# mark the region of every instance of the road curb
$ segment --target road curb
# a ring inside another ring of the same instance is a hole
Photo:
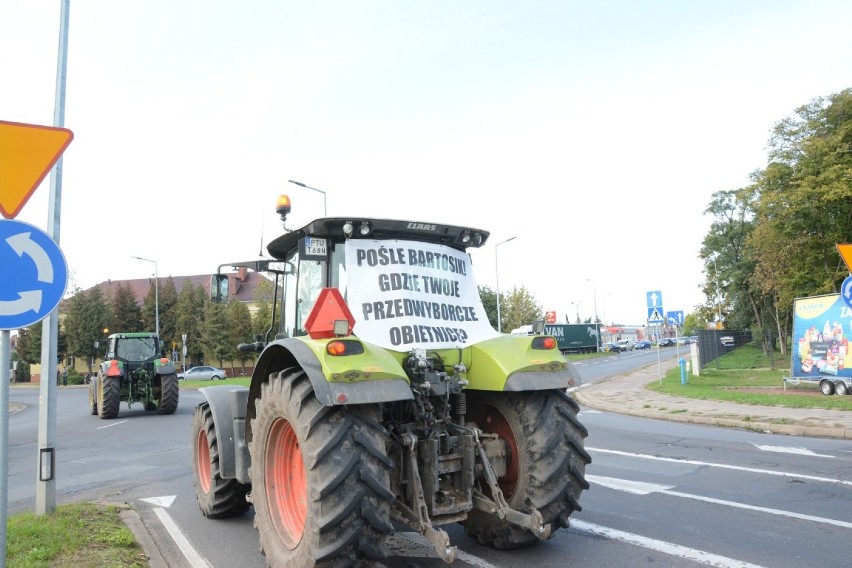
[[[121,508],[120,517],[128,528],[134,535],[148,559],[150,568],[169,568],[169,566],[144,524],[138,512],[129,505],[125,504],[107,503]]]

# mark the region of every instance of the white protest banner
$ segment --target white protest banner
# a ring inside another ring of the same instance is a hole
[[[491,327],[481,301],[471,267],[470,255],[443,245],[401,240],[350,239],[346,242],[347,302],[355,319],[354,333],[363,340],[394,351],[408,351],[415,348],[430,349],[455,348],[469,345],[501,335]]]

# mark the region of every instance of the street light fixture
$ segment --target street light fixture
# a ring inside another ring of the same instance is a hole
[[[583,302],[581,301],[576,301],[578,302],[571,301],[570,304],[576,306],[576,318],[575,322],[579,324],[580,323],[579,312],[579,305]]]
[[[301,182],[293,180],[288,180],[288,182],[320,193],[323,195],[324,207],[324,217],[327,217],[327,209],[326,192],[322,190],[309,186]]]
[[[600,325],[597,311],[596,296],[596,283],[594,279],[586,279],[586,281],[592,282],[593,286],[593,293],[594,315],[596,328],[597,332],[596,335],[596,339],[597,351],[600,352]]]
[[[158,268],[157,261],[144,258],[136,256],[132,256],[131,258],[153,263],[155,268],[155,329],[157,337],[159,338],[159,312],[158,289]]]
[[[498,327],[497,331],[502,332],[500,304],[499,272],[498,265],[498,246],[515,239],[516,235],[512,237],[500,242],[495,245],[495,265],[496,285],[497,307],[497,321]]]

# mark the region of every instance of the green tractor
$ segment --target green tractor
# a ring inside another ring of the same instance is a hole
[[[126,401],[129,409],[136,402],[142,403],[146,411],[156,411],[160,414],[172,414],[177,410],[179,395],[179,387],[174,363],[161,355],[160,340],[155,333],[118,333],[108,336],[108,351],[104,361],[100,364],[97,375],[89,383],[89,404],[92,415],[98,415],[103,419],[115,418],[118,414],[121,401]]]
[[[386,557],[385,541],[399,522],[424,535],[444,562],[452,563],[458,551],[440,525],[461,523],[469,536],[498,549],[515,549],[550,538],[580,508],[580,494],[589,487],[584,472],[591,459],[583,445],[588,432],[578,419],[579,406],[565,391],[581,381],[572,365],[561,355],[555,338],[541,333],[544,321],[532,335],[505,335],[494,330],[480,301],[468,248],[483,246],[490,234],[478,229],[433,223],[355,217],[321,218],[275,239],[266,248],[273,259],[223,264],[210,283],[213,301],[227,300],[228,278],[221,268],[246,268],[269,273],[275,280],[275,306],[271,320],[281,323],[239,350],[259,353],[249,387],[217,386],[200,389],[205,400],[197,406],[191,430],[195,492],[202,514],[213,519],[244,513],[252,505],[262,551],[271,567],[373,565]],[[278,202],[282,221],[290,211],[289,200]]]

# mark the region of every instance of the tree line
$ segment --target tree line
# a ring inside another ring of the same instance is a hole
[[[252,342],[256,334],[265,334],[269,330],[272,311],[272,283],[263,278],[257,289],[254,300],[257,308],[252,314],[245,302],[233,301],[222,305],[211,301],[203,286],[187,280],[178,293],[173,277],[162,279],[158,291],[152,283],[140,307],[129,284],[119,284],[111,298],[107,298],[98,286],[85,290],[76,289],[60,306],[59,330],[57,352],[60,361],[73,357],[86,362],[89,371],[93,373],[92,362],[106,354],[106,338],[110,333],[153,332],[156,328],[155,306],[159,304],[159,321],[160,335],[166,356],[171,357],[173,349],[178,352],[177,362],[182,360],[182,335],[186,334],[186,366],[207,363],[223,366],[226,361],[239,361],[243,368],[252,355],[237,351],[236,346],[240,343]],[[27,364],[41,363],[41,322],[18,331],[17,359]]]
[[[819,97],[796,109],[793,114],[776,123],[769,140],[767,166],[750,174],[749,184],[744,187],[714,193],[705,212],[714,219],[703,241],[699,256],[704,260],[706,278],[702,289],[708,301],[697,309],[706,322],[718,319],[720,313],[726,327],[756,331],[762,339],[767,352],[779,338],[782,352],[788,353],[794,298],[836,293],[849,273],[835,246],[852,239],[852,88],[825,97]]]

